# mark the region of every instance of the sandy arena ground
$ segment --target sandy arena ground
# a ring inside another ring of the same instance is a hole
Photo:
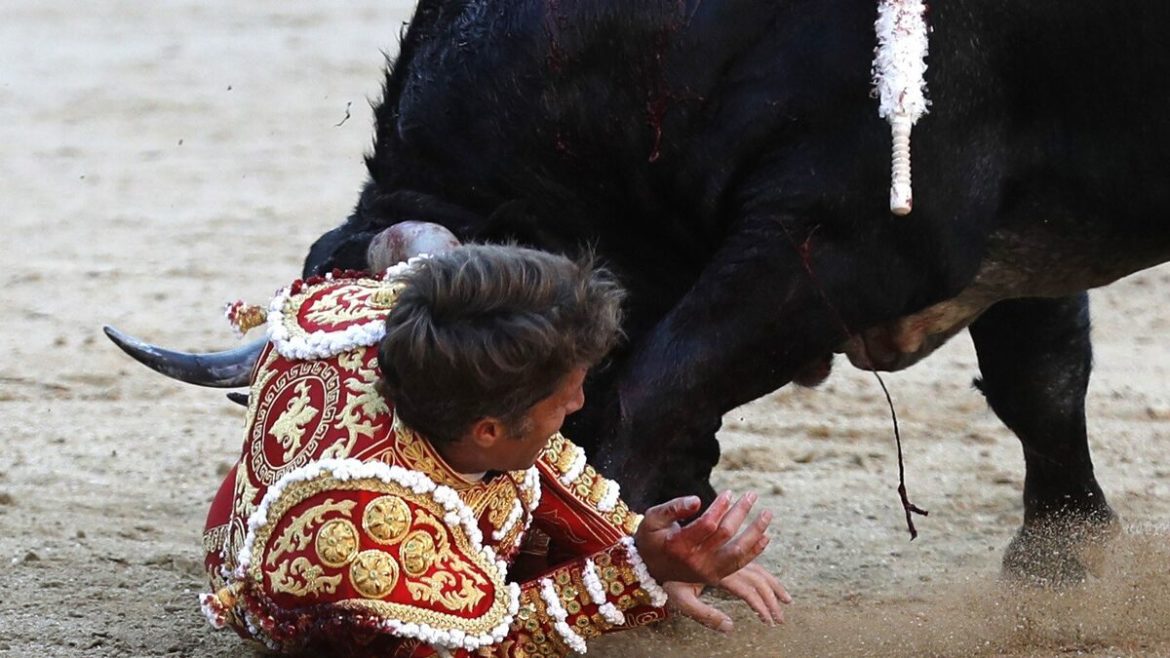
[[[205,625],[194,596],[203,588],[199,537],[208,501],[239,450],[242,411],[214,391],[184,386],[151,374],[117,351],[99,332],[104,322],[176,348],[208,350],[235,344],[219,308],[237,297],[259,303],[296,274],[309,241],[345,217],[363,179],[362,154],[371,141],[369,100],[380,94],[381,49],[393,49],[408,8],[404,2],[290,3],[274,1],[73,2],[0,0],[0,282],[3,288],[0,375],[0,656],[252,656],[253,648]],[[1170,425],[1170,342],[1165,340],[1170,268],[1146,272],[1095,294],[1097,365],[1089,400],[1090,426],[1099,477],[1130,532],[1112,546],[1103,575],[1067,592],[1010,592],[997,581],[999,557],[1021,518],[1022,461],[1018,444],[970,386],[976,359],[965,335],[915,369],[886,378],[901,415],[911,496],[932,514],[919,522],[920,539],[909,542],[896,497],[896,463],[886,406],[873,378],[838,362],[838,372],[820,390],[784,390],[729,415],[722,436],[725,456],[716,477],[720,486],[758,490],[778,517],[766,557],[797,598],[784,628],[765,629],[733,601],[720,602],[739,619],[736,635],[723,639],[684,621],[597,642],[590,653],[603,656],[942,656],[1170,655],[1170,468],[1166,435]]]

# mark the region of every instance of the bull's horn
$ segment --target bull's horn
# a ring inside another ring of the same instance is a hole
[[[196,385],[221,388],[231,388],[248,386],[251,372],[267,340],[261,339],[231,350],[202,354],[189,353],[170,350],[146,343],[121,332],[110,326],[104,326],[103,330],[108,337],[125,352],[144,365],[168,377]]]

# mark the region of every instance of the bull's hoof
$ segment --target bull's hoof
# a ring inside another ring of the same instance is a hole
[[[1100,576],[1103,568],[1107,547],[1110,541],[1122,532],[1116,516],[1111,511],[1099,518],[1088,520],[1083,518],[1073,519],[1067,517],[1022,526],[1004,553],[1002,573],[1005,579],[1016,584],[1046,587],[1058,587],[1083,583],[1089,575]]]

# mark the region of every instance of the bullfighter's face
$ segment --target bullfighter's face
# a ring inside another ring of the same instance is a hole
[[[531,407],[517,427],[492,446],[492,461],[497,464],[494,470],[521,470],[531,467],[548,444],[551,437],[562,428],[565,417],[583,407],[585,400],[583,385],[588,368],[580,365],[562,378],[554,392]]]

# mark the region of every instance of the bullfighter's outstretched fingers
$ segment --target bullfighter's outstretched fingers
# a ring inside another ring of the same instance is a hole
[[[771,625],[779,622],[773,612],[771,602],[767,600],[770,591],[766,587],[762,587],[757,575],[750,572],[745,568],[723,579],[720,583],[721,587],[746,603],[757,615],[761,622]]]
[[[701,507],[701,500],[696,496],[687,496],[673,499],[650,508],[646,512],[639,528],[649,532],[660,532],[671,528],[681,521],[694,515]]]
[[[732,573],[748,565],[763,552],[770,540],[765,533],[773,517],[771,510],[764,510],[757,517],[754,522],[733,539],[725,543],[719,550],[719,562],[725,573]]]
[[[678,612],[696,621],[707,628],[723,633],[728,633],[733,630],[734,624],[731,618],[725,613],[715,607],[703,602],[699,597],[702,589],[701,585],[674,581],[670,581],[662,584],[668,594],[670,606]]]
[[[772,614],[772,619],[778,623],[784,623],[782,605],[791,603],[792,599],[778,579],[770,572],[758,563],[752,562],[740,572],[752,575],[754,582],[767,603]]]
[[[774,577],[758,564],[749,564],[748,566],[720,581],[718,586],[747,603],[757,614],[762,622],[772,625],[784,622],[781,601],[773,587]]]
[[[705,512],[697,518],[684,526],[670,538],[670,544],[685,547],[688,553],[698,551],[720,528],[724,518],[732,507],[732,493],[727,490],[718,495]]]
[[[777,577],[769,572],[766,572],[771,582],[771,586],[773,590],[777,595],[780,601],[785,604],[791,604],[794,599]]]
[[[710,534],[699,549],[700,552],[717,551],[739,533],[740,528],[758,499],[758,495],[753,492],[748,492],[741,497],[723,516],[716,530]]]

